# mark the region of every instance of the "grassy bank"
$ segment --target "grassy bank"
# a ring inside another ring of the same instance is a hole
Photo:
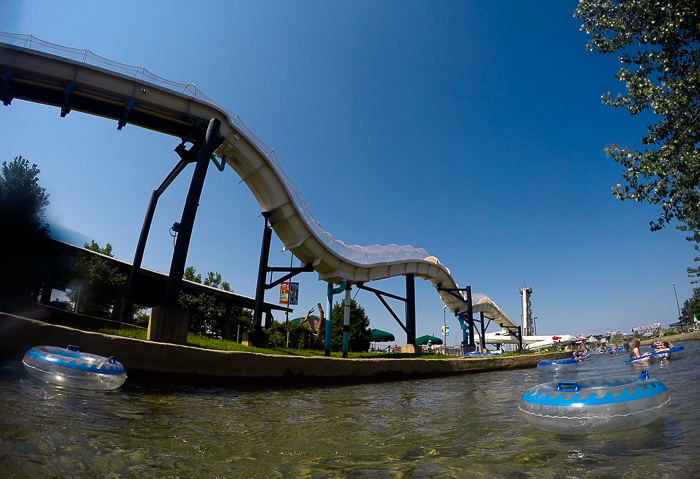
[[[199,348],[216,350],[249,352],[266,354],[296,356],[323,356],[325,351],[317,350],[300,349],[288,348],[261,348],[246,346],[234,341],[224,340],[212,338],[198,334],[188,333],[186,345]],[[349,352],[347,357],[354,358],[384,358],[389,359],[410,358],[439,359],[452,358],[455,356],[448,356],[440,354],[430,354],[388,353]],[[99,333],[128,337],[145,340],[147,334],[146,330],[140,329],[113,329],[103,328],[98,330]],[[332,352],[331,357],[342,357],[342,352]],[[516,355],[516,353],[508,353],[503,356],[512,355]]]

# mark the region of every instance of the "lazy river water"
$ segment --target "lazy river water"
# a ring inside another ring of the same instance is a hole
[[[5,359],[0,366],[0,477],[96,477],[119,478],[142,477],[250,477],[359,478],[382,477],[481,478],[639,478],[644,477],[683,478],[700,476],[700,341],[685,341],[682,356],[643,367],[667,386],[672,400],[662,418],[647,426],[632,430],[598,435],[568,436],[544,432],[526,424],[516,409],[520,397],[528,387],[553,378],[535,369],[487,373],[437,379],[340,386],[263,389],[187,386],[130,379],[120,388],[109,392],[72,389],[42,383],[28,375],[17,358]],[[625,363],[626,355],[612,357],[600,354],[582,363],[577,371],[561,378],[639,375],[642,368]]]

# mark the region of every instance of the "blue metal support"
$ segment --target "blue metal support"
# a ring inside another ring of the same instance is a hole
[[[60,115],[63,119],[71,110],[70,106],[70,102],[71,96],[75,88],[76,84],[75,82],[71,82],[64,90],[63,97],[63,103],[61,107],[61,111]]]
[[[343,331],[342,348],[342,358],[348,358],[349,341],[350,321],[351,299],[351,286],[348,284],[345,290],[344,311]]]
[[[333,295],[341,292],[345,290],[347,284],[344,280],[339,287],[333,288],[333,283],[328,283],[327,294],[327,316],[326,320],[325,343],[325,356],[329,357],[331,352],[332,330],[332,317],[333,299]]]
[[[135,104],[135,98],[133,97],[126,103],[124,111],[121,118],[118,122],[118,124],[117,129],[120,130],[127,124],[127,120]]]
[[[211,157],[212,162],[217,166],[218,171],[223,172],[227,163],[226,155],[225,154],[222,156],[222,160],[220,164],[219,161],[218,162],[216,155],[212,154]]]

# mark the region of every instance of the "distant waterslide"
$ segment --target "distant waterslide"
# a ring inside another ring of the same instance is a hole
[[[227,163],[247,185],[264,211],[270,213],[270,225],[287,249],[304,264],[312,264],[320,280],[336,284],[344,281],[353,284],[412,274],[417,277],[431,281],[446,306],[455,314],[467,312],[467,297],[460,290],[449,269],[424,249],[406,245],[365,246],[349,245],[332,237],[311,214],[300,192],[287,177],[276,158],[275,152],[256,137],[243,123],[238,115],[230,112],[210,100],[192,84],[173,83],[159,77],[142,68],[113,62],[86,50],[75,49],[48,43],[30,35],[19,35],[0,32],[0,99],[5,102],[4,91],[12,81],[19,89],[37,86],[43,89],[63,92],[88,101],[99,101],[125,112],[119,128],[128,123],[174,135],[172,131],[158,130],[155,122],[137,121],[139,117],[163,118],[175,124],[183,118],[219,119],[221,123],[219,133],[221,142],[215,153],[220,157],[226,157]],[[483,313],[501,327],[517,327],[507,314],[484,294],[472,294],[472,311]],[[43,102],[39,99],[16,95],[18,99]],[[71,109],[95,114],[87,110],[80,110],[79,101]]]
[[[538,335],[524,335],[521,339],[505,330],[484,334],[484,344],[491,344],[499,345],[508,344],[518,344],[522,343],[524,349],[536,350],[555,347],[557,344],[568,345],[576,341],[576,337],[569,335],[550,336]],[[479,342],[480,338],[476,340]]]

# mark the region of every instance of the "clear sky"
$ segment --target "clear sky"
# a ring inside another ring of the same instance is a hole
[[[693,292],[686,270],[696,253],[682,232],[669,228],[652,234],[647,224],[660,212],[650,205],[616,200],[610,189],[621,180],[621,166],[606,157],[602,149],[611,143],[636,146],[652,120],[601,105],[600,95],[625,87],[613,77],[620,63],[615,58],[587,52],[579,21],[572,16],[576,1],[338,1],[70,2],[4,0],[0,5],[0,31],[32,34],[43,40],[90,51],[117,62],[142,66],[167,80],[196,84],[210,99],[240,116],[257,137],[274,149],[283,168],[325,230],[348,244],[407,244],[424,248],[449,268],[459,285],[487,295],[520,324],[520,288],[525,283],[533,289],[532,307],[538,334],[596,334],[659,322],[667,326],[678,316],[673,282],[681,305]],[[58,109],[17,100],[0,110],[0,162],[22,155],[41,168],[40,183],[50,194],[49,223],[73,230],[78,243],[94,239],[101,245],[111,242],[115,257],[131,262],[151,191],[157,188],[179,159],[173,151],[179,140],[130,125],[117,132],[116,122],[73,112],[61,119]],[[254,296],[263,220],[253,195],[230,168],[221,173],[209,167],[187,261],[200,273],[217,270],[239,294]],[[193,168],[187,168],[160,199],[142,265],[167,273],[174,248],[168,227],[180,219]],[[442,302],[428,281],[416,280],[418,334],[439,334],[443,319]],[[372,327],[392,331],[403,344],[405,334],[372,293],[361,292],[354,298],[366,309]],[[290,319],[325,301],[325,287],[312,272],[300,276],[300,303]],[[292,259],[274,236],[270,265],[287,267]],[[371,286],[403,296],[404,278],[374,282]],[[457,320],[448,316],[451,344],[460,339]],[[276,301],[278,291],[269,291],[265,300]],[[403,305],[391,303],[402,318]]]

